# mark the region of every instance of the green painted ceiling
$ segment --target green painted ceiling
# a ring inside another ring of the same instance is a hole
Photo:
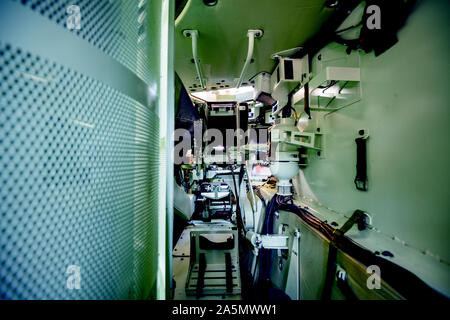
[[[184,9],[178,17],[175,24],[175,69],[187,89],[192,92],[200,90],[194,63],[191,62],[192,54],[191,39],[183,36],[182,31],[186,29],[195,29],[199,30],[198,53],[203,73],[207,80],[207,90],[223,87],[234,87],[243,66],[247,53],[248,46],[247,29],[262,29],[264,33],[263,37],[255,40],[254,62],[250,64],[244,79],[244,84],[254,75],[262,71],[272,72],[275,65],[274,61],[270,57],[273,53],[300,46],[309,38],[317,32],[322,24],[332,13],[332,9],[324,7],[325,0],[219,0],[215,6],[206,6],[202,0],[189,0]]]

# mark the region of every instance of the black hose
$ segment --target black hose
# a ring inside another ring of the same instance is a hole
[[[245,232],[246,232],[242,217],[240,209],[240,204],[238,192],[236,183],[235,178],[233,166],[231,166],[232,176],[235,191],[236,207],[237,224],[239,232],[243,236],[245,236]]]

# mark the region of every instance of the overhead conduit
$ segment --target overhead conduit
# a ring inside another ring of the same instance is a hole
[[[200,62],[198,58],[197,42],[198,36],[198,31],[196,30],[184,30],[183,33],[184,36],[192,39],[192,48],[193,58],[195,65],[199,81],[202,88],[204,91],[206,88],[205,81],[203,77],[200,65]]]
[[[264,31],[260,30],[248,30],[247,37],[248,35],[249,41],[247,57],[240,75],[239,79],[237,83],[236,88],[238,88],[241,86],[243,79],[253,55],[254,47],[254,41],[255,37],[258,38],[262,37]]]

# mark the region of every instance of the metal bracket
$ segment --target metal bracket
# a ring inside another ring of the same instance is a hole
[[[284,143],[301,147],[318,150],[322,150],[321,140],[322,136],[322,133],[311,132],[307,132],[303,131],[303,132],[287,130],[273,130],[272,133],[272,139],[271,137],[272,142]]]
[[[323,95],[331,99],[328,102],[324,107],[319,106],[317,107],[310,107],[310,111],[322,112],[326,112],[325,117],[335,112],[359,102],[361,99],[361,90],[359,85],[359,92],[357,97],[354,101],[347,103],[343,106],[332,108],[327,107],[334,101],[335,101],[337,96],[340,95],[349,82],[360,82],[360,68],[352,67],[341,67],[327,66],[313,78],[309,82],[308,95],[311,95],[321,85],[329,81],[343,82],[343,83],[338,92],[331,97],[330,95],[325,93],[328,87],[322,90],[321,94],[317,95],[318,99]],[[293,97],[293,104],[297,104],[305,99],[305,95],[304,90],[298,90]]]
[[[340,279],[344,281],[347,281],[347,274],[345,270],[339,265],[337,265],[336,276],[339,280]]]
[[[260,245],[262,248],[269,249],[288,249],[288,242],[289,236],[277,235],[260,235],[260,241],[261,239]]]
[[[277,52],[271,55],[271,59],[279,59],[285,57],[289,57],[298,52],[302,50],[304,48],[302,47],[297,47],[293,48]]]
[[[288,244],[289,236],[285,235],[261,235],[256,233],[252,231],[248,231],[246,236],[254,248],[254,249],[258,250],[263,248],[266,249],[276,249],[274,250],[283,249],[288,249]]]

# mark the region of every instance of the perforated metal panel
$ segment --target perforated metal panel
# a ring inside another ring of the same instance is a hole
[[[78,30],[74,29],[70,31],[84,39],[96,47],[117,60],[139,76],[143,80],[149,84],[150,73],[149,66],[149,58],[146,51],[148,38],[146,31],[147,17],[147,0],[67,0],[13,0],[20,2],[25,6],[55,22],[62,27],[66,27],[68,15],[66,10],[71,5],[76,5],[80,8],[81,18],[81,28]]]
[[[93,78],[10,43],[0,41],[0,299],[112,299],[147,298],[156,282],[157,254],[159,145],[159,124],[157,115],[150,108],[119,91]],[[150,73],[149,68],[139,69],[136,56],[143,47],[134,39],[123,37],[124,32],[139,32],[138,25],[130,22],[128,31],[123,31],[123,18],[137,13],[138,3],[133,1],[78,1],[89,13],[79,35],[118,60],[143,78]],[[63,28],[65,21],[62,17],[69,1],[21,1],[33,10],[54,20]],[[81,289],[69,289],[67,269],[70,265],[80,266]]]

